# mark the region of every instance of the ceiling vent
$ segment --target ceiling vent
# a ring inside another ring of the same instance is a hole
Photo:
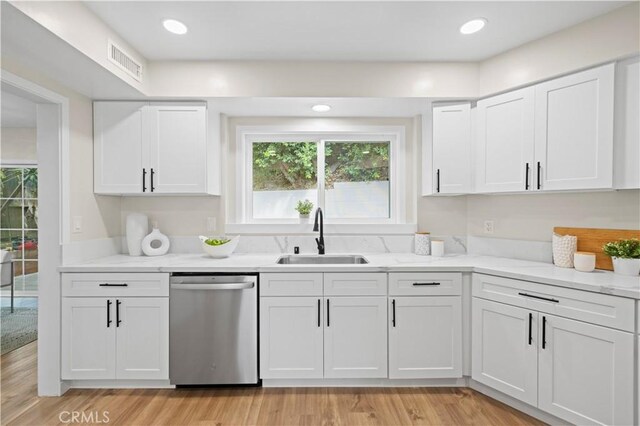
[[[128,54],[111,40],[108,40],[108,59],[136,80],[140,82],[142,79],[142,66]]]

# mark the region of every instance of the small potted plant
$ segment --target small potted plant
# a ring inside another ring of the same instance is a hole
[[[299,200],[296,205],[295,210],[299,212],[300,223],[309,223],[309,215],[312,210],[314,206],[310,200],[306,199],[304,200]]]
[[[640,241],[637,239],[629,239],[627,240],[620,240],[607,243],[603,247],[603,252],[612,258],[613,265],[615,273],[623,275],[636,276],[640,275]]]

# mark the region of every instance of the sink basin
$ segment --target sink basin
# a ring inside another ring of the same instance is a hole
[[[367,264],[369,263],[367,259],[360,255],[286,255],[279,258],[276,263],[284,265],[304,265],[327,264]]]

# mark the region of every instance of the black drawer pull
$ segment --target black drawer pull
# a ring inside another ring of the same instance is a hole
[[[122,321],[120,319],[120,306],[122,302],[121,301],[117,299],[116,302],[116,327],[120,327],[119,326]]]
[[[321,301],[319,298],[317,301],[317,326],[320,327],[321,327]]]
[[[529,170],[530,168],[529,163],[526,163],[525,176],[525,190],[529,190],[530,185],[529,184]]]
[[[147,173],[145,168],[143,168],[142,188],[142,192],[146,192],[146,175]]]
[[[395,327],[396,327],[396,302],[394,298],[392,301],[392,326]]]
[[[107,300],[107,328],[109,328],[112,321],[110,318],[110,308],[112,303],[111,300]]]
[[[438,282],[437,282],[415,282],[414,281],[413,286],[438,286],[442,284]]]
[[[330,303],[329,299],[326,300],[327,304],[327,327],[331,326],[330,325]]]
[[[546,349],[546,325],[547,319],[546,321],[546,316],[543,316],[542,333],[542,349]]]
[[[129,285],[126,283],[115,284],[109,283],[102,283],[98,285],[101,287],[126,287]]]
[[[529,345],[532,345],[533,340],[532,333],[533,314],[531,313],[529,313]]]
[[[541,188],[541,162],[537,162],[537,189],[540,190]]]
[[[551,298],[548,298],[540,296],[533,295],[521,292],[520,291],[519,295],[526,297],[542,300],[551,302],[555,303],[559,303],[559,300]]]

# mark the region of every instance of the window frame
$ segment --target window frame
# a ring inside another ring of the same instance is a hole
[[[404,126],[364,126],[350,129],[302,130],[246,126],[237,128],[237,143],[236,212],[237,223],[257,225],[262,224],[299,225],[298,218],[276,219],[257,219],[253,217],[253,144],[277,141],[286,142],[316,142],[318,159],[317,164],[318,203],[314,207],[314,212],[317,207],[325,207],[324,147],[327,142],[389,142],[390,218],[328,218],[324,218],[326,224],[358,224],[371,225],[406,224],[405,208],[406,204],[405,183],[405,154],[405,143]]]

